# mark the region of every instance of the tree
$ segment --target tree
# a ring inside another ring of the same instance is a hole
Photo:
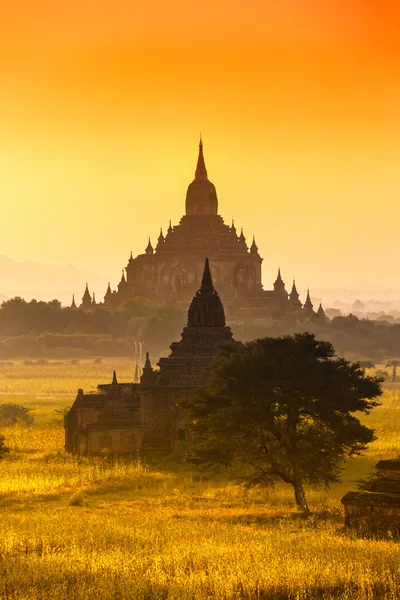
[[[277,338],[263,338],[246,344],[238,343],[225,347],[219,357],[214,361],[209,388],[198,393],[182,404],[188,412],[189,428],[193,442],[190,460],[203,468],[225,465],[231,468],[235,478],[249,485],[271,485],[280,480],[292,485],[297,506],[301,511],[309,512],[304,485],[327,486],[338,481],[343,459],[361,454],[374,438],[374,431],[362,424],[354,414],[357,410],[367,414],[379,403],[374,399],[381,394],[380,378],[364,376],[360,366],[336,357],[333,346],[328,342],[317,340],[310,332]]]
[[[386,368],[392,368],[392,382],[396,382],[397,378],[397,368],[400,364],[400,360],[398,359],[393,359],[389,361],[388,361],[386,365]]]
[[[362,369],[364,374],[366,369],[370,369],[375,367],[375,365],[373,361],[366,359],[364,360],[358,360],[357,363],[359,364]]]

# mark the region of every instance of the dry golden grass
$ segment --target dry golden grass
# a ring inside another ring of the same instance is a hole
[[[39,424],[30,428],[15,426],[2,431],[12,451],[10,457],[0,463],[0,598],[18,600],[199,599],[296,599],[337,598],[350,599],[400,598],[400,545],[394,542],[354,538],[343,530],[341,496],[381,458],[397,456],[400,450],[400,395],[394,389],[385,395],[383,406],[374,410],[367,420],[377,429],[378,439],[371,446],[366,456],[349,462],[344,471],[344,481],[329,492],[309,490],[309,501],[315,513],[310,519],[302,519],[295,510],[291,491],[282,484],[275,491],[247,490],[223,481],[199,481],[189,473],[173,467],[169,470],[146,467],[133,461],[71,457],[63,452],[63,426],[55,423],[52,410],[74,399],[54,396],[39,398],[43,391],[33,388],[23,402],[41,408]],[[51,383],[53,391],[57,386],[56,380]]]
[[[0,394],[26,395],[33,393],[37,395],[44,394],[76,394],[78,388],[82,388],[86,391],[95,390],[99,383],[106,383],[112,380],[113,369],[117,369],[117,375],[120,381],[132,381],[133,369],[132,361],[121,358],[108,358],[103,360],[101,364],[95,364],[93,360],[83,360],[74,365],[69,361],[62,363],[55,361],[51,361],[46,365],[40,365],[36,364],[26,365],[21,361],[16,362],[12,365],[0,363]]]

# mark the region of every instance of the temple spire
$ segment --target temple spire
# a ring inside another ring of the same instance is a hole
[[[208,258],[206,258],[205,263],[202,279],[200,290],[201,295],[202,294],[213,293],[214,289],[211,275],[210,271],[209,262]]]
[[[289,296],[290,306],[291,304],[292,309],[301,309],[302,305],[300,300],[299,299],[299,295],[296,286],[294,278],[293,281],[292,289]]]
[[[304,310],[307,312],[314,312],[313,309],[313,305],[311,301],[309,290],[309,288],[307,291],[307,295],[306,300],[304,304],[303,309]]]
[[[165,240],[162,229],[161,227],[159,236],[158,238],[157,249],[159,249],[163,244]]]
[[[112,294],[111,285],[110,287],[110,282],[108,282],[108,285],[105,296],[104,297],[104,301],[106,302],[111,298]]]
[[[148,244],[145,251],[145,253],[148,255],[152,255],[154,252],[151,242],[150,237],[149,238]]]
[[[116,370],[114,370],[113,373],[112,385],[115,386],[113,385],[118,385],[117,377],[116,374]]]
[[[77,308],[75,300],[75,296],[73,294],[72,299],[71,308]]]
[[[204,157],[203,152],[203,147],[202,138],[200,134],[199,152],[196,170],[195,173],[195,179],[207,179],[207,171],[205,165]]]

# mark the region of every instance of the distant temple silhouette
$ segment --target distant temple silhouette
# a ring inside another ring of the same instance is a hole
[[[288,314],[296,314],[309,318],[315,315],[326,318],[321,304],[318,311],[314,312],[309,293],[303,307],[294,281],[290,293],[287,292],[279,270],[272,290],[263,290],[261,278],[261,258],[254,237],[249,248],[242,230],[239,236],[233,221],[231,226],[226,225],[218,212],[218,200],[215,185],[209,181],[203,154],[203,144],[200,138],[198,161],[194,179],[188,188],[186,196],[186,213],[174,228],[170,223],[165,236],[161,230],[155,248],[149,239],[145,252],[135,258],[131,255],[117,288],[114,292],[109,283],[104,299],[104,308],[116,309],[135,297],[155,299],[173,304],[184,305],[193,295],[202,272],[205,256],[209,257],[214,280],[230,319],[240,317],[269,317],[281,318]],[[91,310],[96,303],[86,286],[80,309]]]

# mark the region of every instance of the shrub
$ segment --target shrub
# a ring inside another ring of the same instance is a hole
[[[0,433],[0,459],[4,457],[9,451],[8,447],[5,446],[4,439],[4,435],[3,437]]]
[[[0,425],[5,426],[12,425],[18,423],[23,423],[27,425],[33,424],[34,418],[29,414],[32,409],[27,408],[22,405],[10,403],[4,403],[0,405]]]

